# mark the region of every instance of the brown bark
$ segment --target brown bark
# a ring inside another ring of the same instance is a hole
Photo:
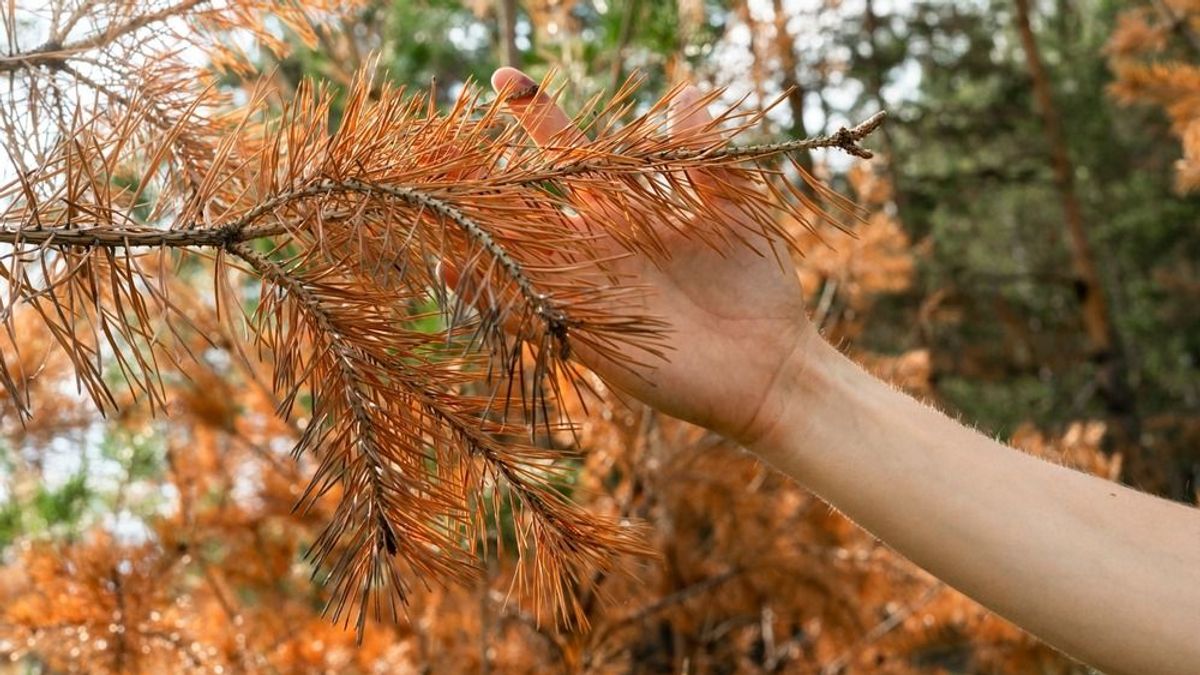
[[[767,54],[770,50],[762,45],[762,32],[759,24],[750,11],[748,0],[742,0],[736,4],[734,11],[742,23],[748,28],[751,54],[752,58],[751,73],[755,95],[755,99],[760,106],[766,102],[764,66],[767,61]],[[764,132],[769,129],[768,120],[764,117],[759,123]]]
[[[1052,87],[1041,59],[1029,19],[1028,0],[1016,0],[1018,28],[1033,84],[1033,91],[1043,123],[1055,184],[1059,192],[1072,260],[1077,278],[1082,285],[1083,321],[1092,350],[1098,354],[1110,351],[1115,341],[1108,305],[1096,267],[1095,257],[1076,190],[1073,167],[1070,159],[1059,113],[1053,99]]]
[[[499,28],[499,55],[502,66],[520,67],[521,63],[520,52],[516,44],[516,23],[517,7],[516,0],[497,0],[496,7],[497,20]]]
[[[624,13],[622,14],[617,43],[610,68],[610,86],[612,91],[618,91],[625,79],[624,63],[626,50],[635,32],[635,24],[640,13],[640,0],[627,0]],[[687,39],[685,35],[679,35],[681,42]],[[680,49],[685,45],[681,44]]]
[[[1167,464],[1141,446],[1141,433],[1136,398],[1129,382],[1129,369],[1121,335],[1114,323],[1083,209],[1078,196],[1074,172],[1059,111],[1055,103],[1051,81],[1043,62],[1031,24],[1029,0],[1015,0],[1016,24],[1032,82],[1033,92],[1041,119],[1054,180],[1060,199],[1069,250],[1081,305],[1081,318],[1087,339],[1089,354],[1097,366],[1097,390],[1103,401],[1110,423],[1111,450],[1125,453],[1125,480],[1142,488],[1161,492],[1177,486],[1169,486]]]
[[[879,26],[878,16],[875,12],[872,0],[865,0],[863,26],[870,49],[870,56],[867,60],[868,85],[878,110],[888,109],[882,91],[885,81],[885,68],[880,58],[876,34]],[[884,161],[884,170],[892,185],[894,203],[901,216],[905,214],[906,196],[901,185],[901,178],[893,169],[893,162],[895,157],[893,141],[890,131],[886,127],[881,129],[878,138]]]
[[[787,29],[788,15],[783,6],[782,0],[773,0],[773,12],[775,28],[775,51],[780,63],[782,89],[786,94],[792,118],[788,134],[792,138],[803,138],[807,136],[803,117],[805,93],[798,79],[798,62],[795,52],[794,39]],[[800,161],[805,170],[811,172],[813,166],[810,154],[806,152],[799,155]]]

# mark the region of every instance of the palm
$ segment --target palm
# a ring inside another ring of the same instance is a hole
[[[642,256],[626,259],[623,270],[638,284],[653,289],[644,294],[645,313],[668,321],[668,355],[645,368],[632,369],[583,351],[580,355],[582,361],[617,388],[669,414],[740,438],[756,423],[775,372],[802,340],[804,308],[800,286],[791,261],[784,255],[781,262],[739,246],[722,255],[695,241],[679,237],[668,243],[672,258],[661,268]],[[646,358],[631,348],[626,363]]]
[[[741,439],[753,438],[772,416],[768,392],[779,368],[800,345],[810,328],[804,317],[803,297],[795,270],[786,250],[780,248],[778,257],[734,245],[721,254],[699,241],[671,232],[661,233],[671,258],[658,264],[639,254],[618,261],[616,271],[631,283],[651,289],[641,297],[643,313],[668,322],[666,359],[651,359],[632,346],[620,354],[620,363],[576,346],[579,359],[615,387],[667,413]],[[533,139],[541,144],[558,137],[572,122],[553,102],[536,95],[528,100],[510,101]],[[497,91],[529,90],[532,81],[515,69],[503,68],[492,79]],[[701,107],[673,124],[674,133],[702,125],[711,119]],[[699,95],[694,89],[685,90],[676,102],[684,106]],[[713,232],[712,223],[695,223],[701,229]],[[630,363],[649,361],[648,365],[630,367]],[[736,218],[735,209],[727,209],[730,218]]]

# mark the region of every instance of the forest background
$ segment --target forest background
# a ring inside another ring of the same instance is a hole
[[[866,217],[806,237],[801,273],[814,321],[829,338],[884,377],[979,429],[1040,455],[1194,505],[1200,496],[1200,228],[1200,166],[1200,2],[825,0],[475,0],[376,0],[343,13],[325,12],[310,36],[279,22],[265,24],[288,48],[252,51],[257,70],[227,76],[220,86],[236,91],[266,86],[286,99],[306,76],[344,88],[375,54],[381,79],[434,91],[441,106],[501,65],[518,65],[537,77],[553,70],[568,108],[640,72],[639,100],[648,104],[681,79],[726,89],[723,99],[749,109],[785,97],[742,142],[822,135],[886,109],[890,120],[868,143],[877,158],[862,162],[819,150],[800,158],[803,165],[864,205]],[[32,324],[18,335],[35,367],[36,415],[22,424],[12,400],[0,400],[0,651],[14,672],[823,672],[1087,672],[915,568],[795,485],[713,434],[604,395],[579,419],[582,433],[549,441],[580,452],[565,489],[592,511],[645,521],[658,557],[611,560],[574,580],[588,626],[561,627],[544,620],[531,598],[509,593],[516,567],[499,532],[479,588],[429,586],[414,592],[406,621],[369,625],[363,644],[320,614],[328,591],[312,581],[305,555],[324,514],[291,512],[312,467],[288,458],[298,430],[276,418],[270,392],[236,359],[213,354],[169,386],[168,415],[150,416],[144,404],[126,400],[119,415],[102,420],[73,388],[70,363],[51,354],[49,336]]]

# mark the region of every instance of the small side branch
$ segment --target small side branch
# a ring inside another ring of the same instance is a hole
[[[54,70],[60,70],[67,60],[80,53],[104,47],[122,37],[138,30],[190,12],[198,6],[210,0],[185,0],[177,4],[169,6],[154,12],[136,16],[124,24],[112,27],[77,41],[64,44],[52,39],[40,46],[26,52],[8,55],[0,55],[0,73],[44,67]]]
[[[565,178],[582,174],[603,172],[608,174],[649,172],[663,170],[666,164],[704,160],[732,162],[763,159],[778,155],[824,148],[836,148],[854,156],[866,159],[873,157],[873,153],[860,145],[862,141],[882,126],[887,117],[886,111],[879,111],[861,123],[849,128],[843,127],[833,134],[776,143],[730,147],[690,148],[667,150],[632,156],[628,159],[641,160],[624,163],[613,163],[591,158],[570,162],[496,181],[496,184],[529,184]]]
[[[369,446],[373,444],[369,433],[374,425],[367,408],[370,404],[369,398],[361,389],[362,376],[357,367],[353,348],[346,344],[343,334],[320,304],[319,300],[298,280],[285,271],[276,263],[243,244],[234,244],[227,247],[230,252],[251,266],[260,277],[280,286],[295,298],[315,324],[321,334],[329,336],[330,352],[334,355],[346,386],[347,403],[364,436],[363,444]],[[374,458],[377,453],[373,447],[368,447],[367,456]]]
[[[594,633],[591,639],[592,645],[602,645],[607,637],[621,630],[637,626],[648,618],[721,586],[741,574],[744,570],[739,567],[735,567],[685,587],[646,605],[612,622],[599,627]]]
[[[385,548],[389,554],[395,554],[399,546],[396,535],[386,514],[387,492],[382,479],[387,470],[387,464],[375,434],[376,422],[368,410],[375,406],[363,384],[366,380],[356,362],[356,350],[347,341],[343,332],[322,305],[319,299],[297,278],[289,274],[276,263],[242,243],[228,246],[227,250],[251,266],[260,277],[275,284],[292,296],[314,324],[318,333],[327,337],[329,353],[333,356],[342,384],[346,405],[354,421],[356,431],[353,442],[370,467],[367,471],[371,491],[369,512],[381,546],[374,547],[376,554]]]
[[[874,154],[860,145],[862,141],[881,126],[887,117],[886,111],[879,111],[855,127],[847,128],[843,127],[833,134],[772,144],[725,148],[713,150],[689,151],[673,151],[660,153],[652,158],[664,160],[675,160],[699,158],[712,159],[756,159],[779,154],[823,148],[836,148],[854,156],[870,159]]]
[[[312,320],[321,334],[328,336],[330,352],[334,355],[346,385],[347,402],[356,422],[367,434],[373,426],[367,407],[369,400],[360,389],[361,376],[355,363],[353,350],[345,344],[342,334],[322,308],[319,301],[299,281],[261,254],[242,244],[228,246],[228,250],[251,266],[260,277],[280,286],[295,298]]]
[[[0,229],[0,243],[13,245],[30,244],[45,246],[99,248],[220,248],[261,238],[280,235],[287,231],[282,225],[255,227],[238,227],[230,225],[214,228],[183,230],[168,230],[145,227],[100,227],[82,228],[72,227],[6,228]]]

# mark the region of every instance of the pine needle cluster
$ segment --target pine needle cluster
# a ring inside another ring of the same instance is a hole
[[[15,348],[17,310],[34,310],[73,365],[78,383],[104,412],[118,408],[122,386],[160,412],[166,411],[164,380],[201,355],[185,347],[200,329],[176,298],[180,280],[211,273],[213,310],[242,341],[226,347],[244,362],[269,362],[279,415],[303,425],[295,456],[312,458],[317,468],[297,507],[335,499],[332,515],[308,551],[315,568],[333,590],[329,613],[362,632],[368,615],[396,618],[415,580],[470,580],[478,573],[479,552],[504,513],[514,514],[519,549],[529,562],[518,584],[555,601],[568,623],[582,617],[568,592],[572,576],[616,555],[647,553],[636,527],[583,511],[561,489],[568,471],[551,437],[571,428],[556,402],[586,384],[570,356],[580,348],[601,358],[638,354],[631,367],[669,357],[666,324],[638,309],[645,290],[616,270],[613,261],[636,254],[662,263],[671,255],[661,233],[676,232],[724,251],[736,245],[784,256],[797,243],[781,221],[815,222],[829,209],[853,209],[788,158],[791,152],[827,146],[866,155],[858,143],[880,123],[880,116],[834,135],[765,146],[729,147],[728,139],[761,117],[728,109],[704,129],[683,139],[667,132],[667,113],[679,89],[644,111],[634,103],[636,81],[583,107],[572,137],[537,148],[505,108],[508,91],[490,98],[469,86],[447,112],[428,96],[389,86],[367,68],[344,93],[307,82],[284,101],[259,87],[236,104],[211,73],[188,65],[181,44],[200,46],[221,69],[245,69],[244,59],[227,47],[228,29],[245,28],[280,49],[260,17],[269,12],[309,36],[311,11],[283,1],[207,3],[189,0],[175,3],[63,2],[45,16],[48,40],[22,51],[17,10],[4,10],[10,50],[0,63],[15,92],[0,105],[8,165],[0,192],[0,318]],[[33,409],[20,354],[6,349],[1,383],[25,415]],[[192,26],[173,43],[157,32],[175,19]]]

